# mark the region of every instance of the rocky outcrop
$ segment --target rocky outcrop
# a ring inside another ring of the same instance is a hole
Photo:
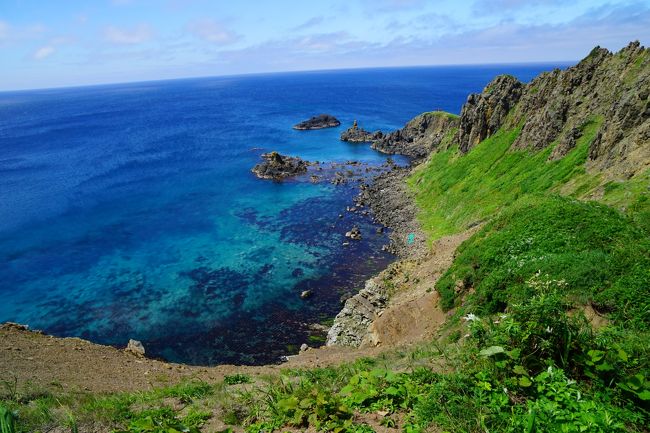
[[[564,70],[558,69],[541,74],[525,86],[512,76],[499,76],[484,88],[483,93],[470,95],[462,108],[458,132],[455,140],[464,154],[503,126],[509,129],[522,128],[512,147],[516,150],[529,149],[535,151],[553,146],[549,160],[561,159],[576,147],[588,128],[597,128],[594,138],[590,137],[586,169],[603,173],[608,177],[628,178],[650,167],[650,50],[643,47],[637,42],[633,42],[616,54],[598,46],[577,65]]]
[[[511,75],[502,75],[497,77],[485,87],[482,93],[469,95],[467,100],[462,108],[457,139],[460,151],[466,153],[477,144],[497,131],[503,123],[508,113],[517,103],[521,97],[524,84]]]
[[[138,357],[144,357],[145,355],[145,350],[144,346],[140,341],[132,339],[130,339],[126,348],[125,347],[125,351],[134,355]]]
[[[333,116],[326,114],[320,114],[302,122],[294,126],[293,125],[293,129],[300,130],[313,130],[333,127],[337,127],[340,125],[340,121]]]
[[[590,145],[587,168],[597,171],[606,171],[619,177],[626,178],[646,168],[650,160],[650,50],[640,46],[639,42],[633,42],[617,53],[612,53],[605,49],[597,47],[577,65],[567,69],[541,74],[526,86],[519,103],[513,112],[510,127],[523,125],[519,136],[513,145],[515,149],[542,149],[550,145],[555,145],[550,159],[560,159],[574,148],[588,125],[596,125],[599,129]]]
[[[371,279],[366,282],[364,289],[346,301],[343,308],[336,317],[333,326],[328,330],[326,345],[346,346],[359,347],[368,332],[368,328],[382,310],[386,307],[388,300],[388,292],[384,286]]]
[[[387,154],[401,154],[417,159],[424,158],[434,150],[440,147],[444,147],[451,144],[454,134],[459,122],[458,117],[448,113],[436,111],[422,114],[409,121],[404,127],[385,136],[373,142],[372,148]]]
[[[305,173],[310,163],[298,157],[283,156],[276,152],[271,152],[261,155],[264,161],[254,166],[252,171],[258,178],[267,179],[280,180],[289,177]]]
[[[356,123],[353,126],[341,133],[340,137],[341,141],[357,143],[371,143],[380,139],[383,138],[383,133],[380,131],[370,132],[358,127]]]

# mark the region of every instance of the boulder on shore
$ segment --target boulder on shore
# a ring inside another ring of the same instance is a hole
[[[321,114],[299,123],[293,127],[293,129],[300,130],[313,130],[340,126],[340,121],[333,116],[326,114]]]
[[[145,353],[145,349],[143,345],[140,341],[132,339],[130,339],[127,346],[125,350],[127,352],[129,352],[136,356],[140,357],[144,357]]]
[[[275,151],[261,155],[264,161],[254,166],[252,172],[258,177],[264,179],[270,179],[277,180],[305,173],[310,163],[298,157],[284,156]]]

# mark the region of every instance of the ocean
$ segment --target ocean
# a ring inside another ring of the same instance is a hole
[[[207,78],[0,93],[0,298],[0,321],[15,321],[57,336],[77,336],[97,343],[125,346],[130,338],[142,341],[149,356],[180,362],[208,365],[223,363],[252,364],[276,362],[303,344],[322,345],[324,328],[339,310],[343,299],[363,287],[363,282],[396,258],[380,250],[389,239],[368,216],[346,212],[357,192],[357,184],[338,185],[301,178],[279,182],[257,179],[250,171],[264,152],[275,151],[325,163],[355,161],[378,167],[388,158],[365,145],[339,142],[339,134],[356,120],[363,129],[391,131],[422,112],[440,109],[458,114],[469,93],[480,91],[496,74],[509,73],[524,81],[561,64],[536,64],[325,71]],[[293,131],[293,125],[318,113],[331,113],[342,122],[341,127],[314,131]],[[357,225],[364,238],[345,247],[345,232]],[[301,300],[300,293],[310,289],[313,296]],[[408,163],[404,158],[393,157],[399,165]]]

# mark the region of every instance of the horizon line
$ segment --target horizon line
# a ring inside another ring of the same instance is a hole
[[[74,89],[109,86],[165,82],[198,79],[252,77],[257,76],[291,74],[327,72],[337,72],[371,70],[390,69],[423,68],[434,68],[457,67],[463,66],[467,67],[523,65],[544,65],[561,64],[562,66],[576,64],[579,60],[536,61],[514,62],[467,63],[429,64],[390,66],[382,66],[339,68],[313,69],[303,69],[279,71],[248,72],[228,74],[206,75],[202,75],[168,78],[156,78],[144,80],[105,82],[92,84],[70,85],[61,85],[49,87],[20,88],[4,90],[0,89],[0,94],[40,91]]]

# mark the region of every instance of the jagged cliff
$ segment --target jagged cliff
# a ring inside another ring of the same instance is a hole
[[[461,112],[460,126],[456,139],[462,152],[466,153],[483,140],[493,134],[502,126],[509,128],[521,127],[521,131],[511,148],[538,150],[554,145],[550,159],[562,158],[575,147],[585,124],[596,119],[602,122],[595,139],[590,145],[587,168],[622,178],[628,178],[648,167],[650,154],[650,50],[640,46],[639,42],[633,42],[616,54],[597,46],[584,60],[571,68],[543,73],[526,85],[509,76],[500,76],[487,85],[481,94],[470,95]]]

